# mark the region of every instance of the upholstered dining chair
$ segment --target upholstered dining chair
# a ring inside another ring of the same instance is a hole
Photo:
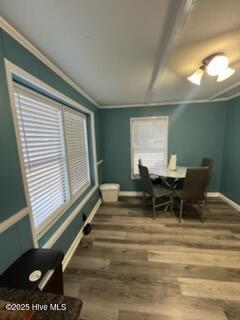
[[[208,169],[208,177],[206,189],[205,194],[205,201],[206,203],[204,204],[207,204],[207,198],[208,186],[210,181],[213,165],[213,160],[209,158],[205,158],[205,156],[202,160],[201,166],[203,167],[207,167]]]
[[[154,185],[158,185],[161,184],[161,180],[160,177],[154,174],[150,174],[150,178],[152,182]],[[141,165],[143,166],[144,164],[142,163],[142,159],[138,159],[138,166]]]
[[[212,171],[213,165],[213,160],[209,158],[205,158],[205,156],[202,160],[201,167],[207,167],[208,169],[208,182],[209,182]]]
[[[148,168],[140,164],[138,166],[143,188],[143,197],[144,201],[147,196],[151,197],[152,202],[153,212],[153,217],[155,220],[156,216],[156,210],[157,208],[166,206],[170,204],[170,208],[172,213],[173,211],[173,191],[165,188],[164,187],[160,187],[154,186],[150,177],[149,173]],[[168,198],[168,200],[166,200],[157,204],[156,201],[159,199]]]
[[[187,171],[182,190],[176,190],[175,193],[175,197],[179,198],[180,200],[179,222],[181,222],[182,218],[184,202],[187,202],[192,204],[197,203],[199,206],[201,210],[201,222],[203,222],[204,209],[205,205],[205,198],[206,188],[208,180],[208,168],[206,167],[198,167],[196,168],[188,168]]]

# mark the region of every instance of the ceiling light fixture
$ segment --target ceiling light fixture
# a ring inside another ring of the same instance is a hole
[[[192,74],[192,75],[188,77],[188,80],[193,83],[197,85],[200,85],[201,84],[201,80],[204,73],[204,68],[203,66],[199,68]]]
[[[228,67],[229,63],[228,58],[223,54],[217,54],[212,57],[208,63],[209,58],[208,60],[207,58],[207,65],[206,70],[209,76],[216,76],[222,73]]]
[[[220,82],[225,80],[234,74],[235,70],[229,67],[229,61],[227,57],[222,53],[216,53],[205,58],[202,62],[202,66],[199,68],[190,76],[188,78],[189,81],[197,85],[201,85],[201,80],[204,73],[205,70],[209,76],[217,76],[217,82]]]
[[[227,68],[222,72],[218,75],[217,82],[219,82],[223,81],[231,76],[235,73],[235,70],[229,67]]]

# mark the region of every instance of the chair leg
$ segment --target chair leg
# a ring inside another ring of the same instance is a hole
[[[145,192],[143,190],[143,202],[145,202],[146,198]]]
[[[156,200],[153,196],[152,200],[153,212],[153,219],[157,218],[156,217],[156,206],[155,208],[156,202]]]
[[[207,196],[208,192],[208,188],[206,188],[204,200],[205,200],[205,208],[209,213],[209,209],[207,204],[208,200]]]
[[[167,212],[169,207],[169,204],[167,204],[164,209],[164,212]]]
[[[204,205],[205,209],[209,212],[209,209],[207,203],[207,199],[208,201],[207,196],[207,192],[206,192],[204,200]]]
[[[170,198],[170,210],[171,214],[174,214],[174,209],[173,211],[174,205],[174,198],[172,195]]]
[[[206,200],[204,199],[202,204],[201,213],[201,223],[205,222],[204,221],[204,211],[206,203]]]
[[[179,223],[181,223],[182,218],[183,208],[184,200],[181,200],[180,206],[179,219]]]

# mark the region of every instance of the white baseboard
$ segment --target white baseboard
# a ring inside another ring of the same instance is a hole
[[[63,271],[65,270],[74,253],[80,242],[83,236],[83,229],[86,224],[91,222],[93,219],[96,213],[102,202],[102,201],[100,198],[96,203],[94,207],[88,217],[81,229],[75,238],[73,242],[66,253],[62,263],[63,267]]]
[[[213,197],[213,198],[221,196],[220,195],[220,193],[218,192],[208,192],[207,195],[207,197]]]
[[[120,191],[119,194],[119,196],[133,197],[142,196],[143,194],[143,192],[141,191]],[[219,193],[217,192],[208,192],[207,195],[209,197],[219,197]]]
[[[240,211],[240,205],[230,199],[224,195],[220,193],[219,196],[220,198],[226,202],[231,206],[237,210],[238,211]]]
[[[208,192],[207,195],[207,197],[211,198],[215,198],[219,197],[220,198],[226,202],[231,206],[237,210],[240,211],[240,205],[239,205],[230,199],[228,198],[224,195],[218,192]],[[119,196],[133,197],[142,196],[143,193],[140,191],[120,191],[119,194]]]
[[[142,196],[143,194],[143,192],[141,191],[120,191],[119,194],[119,196],[133,197]]]

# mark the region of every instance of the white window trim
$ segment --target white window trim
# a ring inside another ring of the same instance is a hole
[[[14,88],[13,77],[16,76],[30,83],[49,94],[58,98],[67,105],[71,106],[77,110],[86,114],[90,115],[91,136],[92,140],[92,144],[93,166],[94,170],[93,174],[94,178],[94,183],[93,187],[85,197],[81,201],[81,203],[85,203],[86,199],[88,199],[90,194],[97,189],[99,185],[98,181],[97,166],[96,146],[95,125],[94,112],[91,111],[65,95],[59,91],[54,89],[45,83],[11,62],[8,59],[4,58],[5,67],[6,73],[6,77],[10,101],[11,109],[17,143],[18,151],[23,182],[24,186],[25,196],[27,202],[27,206],[29,210],[29,215],[31,224],[31,228],[34,247],[38,248],[38,241],[54,224],[66,211],[66,210],[72,206],[77,199],[77,197],[70,198],[70,200],[64,204],[64,208],[61,207],[59,211],[56,215],[54,220],[51,221],[45,229],[37,235],[33,220],[33,216],[31,208],[30,199],[28,193],[27,182],[25,174],[24,163],[21,148],[20,136],[19,136],[17,119],[15,107],[14,94]]]
[[[67,160],[65,146],[65,141],[64,128],[63,126],[62,128],[62,139],[63,155],[65,158],[64,168],[65,174],[66,183],[67,191],[67,196],[68,200],[65,202],[53,212],[52,213],[40,226],[34,228],[39,239],[39,235],[43,235],[48,228],[48,226],[50,226],[57,220],[59,215],[66,210],[66,209],[68,205],[71,200],[71,195],[69,192],[69,176],[67,170]],[[62,112],[63,108],[62,104],[35,91],[26,87],[23,85],[16,83],[14,83],[14,88],[16,88],[23,92],[29,93],[29,94],[37,99],[42,102],[48,104]],[[18,120],[16,123],[17,129],[17,133],[19,134]],[[24,178],[27,180],[25,172],[25,167],[24,170]],[[21,145],[21,150],[19,151],[22,155],[22,147]],[[28,188],[27,189],[28,196],[30,199]],[[29,206],[31,209],[31,203],[30,201]],[[61,125],[64,126],[62,121]],[[16,107],[14,110],[15,110],[16,113]],[[60,118],[63,119],[63,117]]]
[[[131,179],[134,180],[139,180],[140,178],[140,176],[138,175],[134,175],[134,156],[133,139],[133,124],[134,120],[143,120],[158,119],[162,119],[167,120],[167,143],[165,159],[166,164],[167,166],[168,156],[168,149],[169,131],[169,116],[151,116],[147,117],[136,117],[130,118],[130,154],[131,160],[130,158],[131,168]]]
[[[62,118],[63,122],[64,140],[64,145],[66,157],[67,167],[67,173],[69,184],[68,182],[70,194],[71,198],[77,200],[78,197],[82,195],[91,184],[90,183],[90,182],[84,185],[76,194],[72,194],[70,179],[69,166],[69,156],[67,146],[65,129],[66,129],[65,125],[64,114],[64,109],[68,109],[69,108],[63,105],[63,114]],[[71,110],[71,112],[75,113],[83,118],[87,120],[85,115],[75,110]],[[91,179],[90,168],[90,160],[88,156],[88,174]],[[86,141],[85,141],[88,154],[89,154],[89,146],[87,142],[89,140],[87,136],[85,137]],[[87,133],[87,129],[86,127],[86,131]],[[85,124],[86,126],[86,123]]]

